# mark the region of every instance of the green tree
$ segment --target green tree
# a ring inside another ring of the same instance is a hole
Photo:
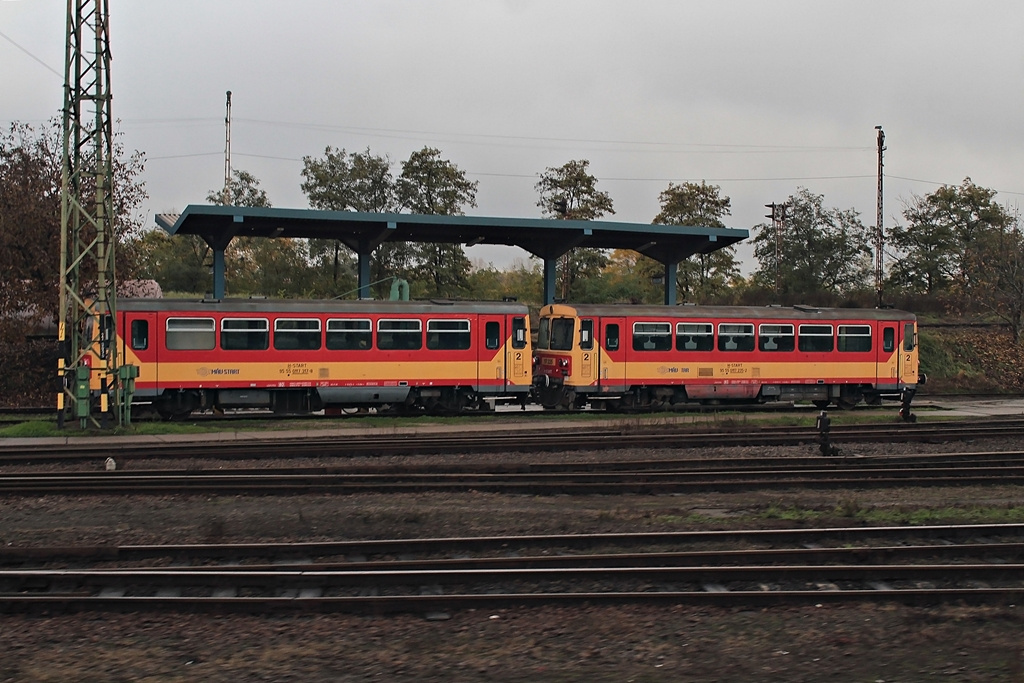
[[[824,206],[824,197],[801,188],[786,201],[788,212],[781,231],[781,259],[776,264],[776,234],[773,226],[765,224],[755,226],[754,253],[759,263],[759,268],[754,275],[756,281],[768,289],[776,285],[776,271],[779,275],[778,290],[781,295],[802,296],[824,293],[846,294],[865,288],[872,272],[871,255],[867,232],[854,209],[840,210]]]
[[[1019,214],[1007,214],[1005,222],[1000,220],[998,225],[982,229],[976,236],[974,246],[964,267],[972,273],[969,280],[973,285],[965,301],[964,311],[979,308],[986,310],[1009,325],[1015,342],[1019,344],[1024,337],[1024,236],[1021,232]]]
[[[465,173],[450,161],[442,159],[440,150],[426,147],[413,153],[402,165],[402,172],[396,183],[396,196],[401,206],[413,213],[429,215],[464,215],[464,206],[476,206],[475,199],[478,183],[467,179]],[[461,244],[449,243],[424,243],[413,246],[413,252],[416,260],[415,273],[420,281],[428,284],[427,295],[451,297],[465,293],[471,265]]]
[[[608,193],[597,189],[597,178],[589,173],[589,160],[573,160],[559,167],[549,167],[541,175],[535,187],[541,196],[537,203],[545,217],[569,220],[595,220],[607,214],[614,214],[613,203]],[[559,261],[556,277],[560,285],[560,297],[567,300],[573,295],[574,285],[580,281],[600,278],[603,270],[608,265],[608,258],[604,250],[589,248],[570,249]]]
[[[891,286],[919,293],[951,292],[963,296],[976,287],[977,277],[983,270],[971,266],[979,262],[978,251],[983,242],[978,238],[990,231],[1002,232],[1012,224],[1011,215],[994,201],[995,191],[977,186],[967,177],[960,186],[945,186],[923,197],[915,197],[902,213],[907,223],[889,228],[886,242],[896,253],[897,257],[888,274],[888,281]]]
[[[304,157],[301,188],[306,195],[312,208],[322,210],[379,213],[396,212],[399,207],[395,192],[395,180],[391,171],[391,162],[387,157],[372,154],[369,148],[362,152],[348,152],[328,146],[322,158]],[[414,262],[413,250],[407,243],[386,243],[376,249],[371,260],[371,280],[378,283],[374,288],[378,296],[386,296],[390,287],[390,277],[409,278]],[[351,255],[342,253],[340,240],[310,240],[310,257],[320,270],[329,269],[337,291],[351,291],[354,278],[349,282],[345,277],[356,270]]]
[[[231,179],[226,188],[209,191],[206,199],[210,204],[246,207],[272,207],[271,203],[266,192],[260,186],[260,181],[252,174],[243,170],[234,170]]]
[[[731,214],[731,199],[720,194],[721,190],[719,186],[688,182],[676,185],[671,183],[659,196],[661,210],[653,220],[655,224],[724,228],[723,217]],[[741,276],[735,253],[735,248],[730,246],[707,254],[696,254],[679,264],[677,275],[678,293],[686,300],[704,302],[724,294],[728,287]]]
[[[40,129],[16,122],[0,133],[0,366],[6,369],[5,381],[0,381],[0,405],[43,406],[51,402],[55,379],[56,349],[52,342],[27,338],[55,320],[58,308],[61,240],[61,185],[63,138],[61,121],[54,119]],[[145,185],[140,179],[144,166],[144,156],[138,152],[127,155],[119,139],[115,137],[112,157],[114,205],[115,272],[119,291],[124,295],[130,280],[136,276],[137,268],[135,244],[141,231],[143,218],[139,209],[146,196]],[[87,206],[94,203],[95,189],[86,181],[81,189],[80,203]],[[83,283],[95,278],[95,268],[83,262],[81,271]]]

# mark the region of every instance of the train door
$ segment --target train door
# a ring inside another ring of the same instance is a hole
[[[914,352],[916,348],[917,338],[914,321],[901,323],[903,333],[899,349],[898,372],[899,377],[904,383],[912,384],[916,382],[918,369],[915,361],[916,355]]]
[[[138,366],[139,375],[136,380],[136,386],[140,389],[147,386],[156,387],[158,380],[158,343],[159,332],[156,312],[136,312],[132,311],[122,314],[120,332],[122,344],[119,350],[121,354],[121,362]]]
[[[504,317],[500,315],[480,315],[479,324],[482,331],[481,339],[478,343],[478,386],[482,389],[486,388],[492,391],[504,391],[508,380],[507,376],[506,365],[507,354],[502,355],[501,350],[506,338],[506,327]]]
[[[876,379],[877,384],[889,384],[897,382],[897,364],[893,362],[893,355],[897,352],[898,336],[898,329],[896,323],[890,322],[880,324],[880,342],[877,346]]]
[[[604,317],[599,319],[599,335],[597,341],[599,356],[598,384],[602,387],[602,391],[623,391],[626,386],[626,362],[625,357],[626,333],[626,320],[622,317]]]
[[[532,358],[528,351],[529,342],[528,321],[526,315],[511,316],[511,341],[506,347],[506,367],[508,371],[507,383],[530,387],[532,380]]]
[[[578,344],[580,352],[578,358],[579,367],[574,370],[578,386],[588,387],[597,385],[598,381],[597,373],[598,363],[598,350],[595,338],[596,327],[594,318],[580,318],[580,323]]]

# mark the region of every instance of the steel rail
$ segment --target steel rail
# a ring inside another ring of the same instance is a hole
[[[522,548],[584,548],[609,546],[710,545],[733,543],[774,545],[786,543],[808,545],[864,543],[872,539],[937,539],[945,544],[952,539],[1005,538],[1024,537],[1024,523],[941,525],[711,530],[535,535],[376,539],[271,543],[188,544],[48,547],[0,546],[0,564],[33,562],[39,563],[69,560],[128,562],[154,558],[193,559],[230,558],[234,561],[270,557],[376,556],[413,553],[433,555]]]

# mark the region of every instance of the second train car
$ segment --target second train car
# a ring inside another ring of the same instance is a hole
[[[591,405],[616,410],[652,410],[690,403],[810,402],[823,409],[831,404],[847,409],[862,401],[877,403],[886,397],[903,399],[906,418],[919,379],[916,316],[893,309],[841,309],[804,306],[776,307],[575,305],[553,304],[541,308],[534,357],[534,390],[543,407],[573,409]]]

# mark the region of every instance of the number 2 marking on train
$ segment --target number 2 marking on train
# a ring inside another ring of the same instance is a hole
[[[516,352],[515,355],[515,361],[521,361],[522,359],[522,353],[520,352]]]
[[[590,360],[590,354],[588,353],[583,353],[583,362],[589,362]]]

